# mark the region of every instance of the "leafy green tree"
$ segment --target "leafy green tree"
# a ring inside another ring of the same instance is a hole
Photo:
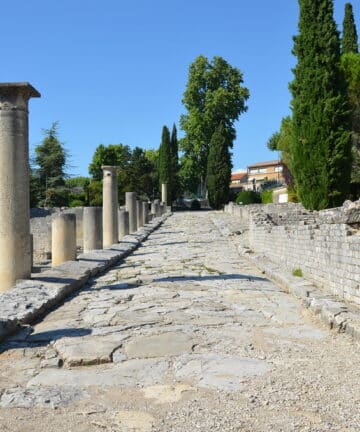
[[[207,181],[208,197],[210,206],[215,209],[220,209],[223,205],[229,201],[229,187],[231,179],[231,171],[232,165],[231,160],[231,156],[229,152],[229,145],[227,141],[228,138],[224,127],[221,123],[213,135],[210,142],[209,154],[207,160]]]
[[[299,33],[294,39],[294,53],[297,57],[297,64],[294,70],[294,79],[290,86],[293,97],[292,103],[293,115],[292,127],[293,131],[293,139],[291,151],[292,157],[292,169],[298,194],[304,206],[309,209],[318,209],[341,205],[348,193],[350,183],[351,149],[350,116],[343,76],[340,70],[340,46],[339,37],[333,17],[333,5],[331,0],[299,0],[300,9],[299,28]]]
[[[271,150],[280,152],[280,157],[284,165],[284,169],[283,174],[285,181],[288,186],[293,186],[293,177],[291,173],[292,169],[292,139],[293,135],[292,124],[292,120],[290,116],[287,116],[282,119],[280,129],[279,131],[274,133],[269,139],[267,143],[267,147]]]
[[[58,138],[58,122],[54,122],[49,129],[43,131],[45,136],[43,141],[35,149],[35,155],[33,159],[33,166],[31,172],[31,204],[41,206],[66,206],[68,203],[68,190],[65,185],[65,181],[66,175],[65,171],[66,167],[67,153],[63,145]]]
[[[159,149],[159,163],[158,167],[159,175],[159,187],[161,191],[161,185],[165,183],[167,184],[168,202],[168,206],[171,202],[172,190],[172,153],[170,139],[170,134],[169,129],[165,126],[163,126],[162,133],[162,138],[161,143]]]
[[[69,200],[68,207],[85,206],[89,206],[89,202],[88,187],[90,183],[90,177],[78,176],[77,177],[73,177],[65,179],[65,185],[69,192]]]
[[[102,206],[102,194],[103,190],[102,186],[102,182],[101,180],[97,180],[91,179],[89,184],[86,188],[86,193],[88,197],[88,201],[90,206]]]
[[[227,143],[230,148],[236,136],[234,124],[238,119],[241,113],[245,112],[247,108],[245,103],[249,96],[249,90],[242,86],[243,78],[241,71],[228,63],[221,57],[215,57],[210,61],[204,56],[198,56],[190,66],[187,86],[182,101],[188,113],[181,117],[180,122],[181,129],[185,132],[185,136],[180,142],[180,147],[184,154],[183,161],[186,165],[186,169],[181,171],[191,174],[190,185],[195,179],[200,187],[200,194],[204,196],[204,187],[206,175],[208,153],[210,141],[219,123],[223,124]]]
[[[180,167],[178,175],[181,190],[191,194],[192,198],[198,196],[199,180],[198,166],[196,160],[188,155],[182,155],[180,159]]]
[[[119,199],[127,191],[133,191],[137,193],[137,195],[144,199],[150,199],[153,194],[155,183],[154,185],[155,176],[154,178],[155,164],[147,157],[146,152],[137,146],[132,152],[130,162],[125,172],[125,178],[120,192]]]
[[[352,4],[347,2],[345,5],[345,10],[343,24],[343,32],[341,41],[342,53],[358,53],[358,40],[357,31],[354,18]]]
[[[105,146],[101,143],[96,149],[93,156],[92,160],[89,166],[89,173],[94,180],[102,180],[103,176],[103,172],[100,166],[104,165],[119,166],[120,171],[126,169],[130,162],[131,156],[131,151],[129,146],[121,144],[112,144]]]
[[[159,174],[158,170],[159,160],[159,151],[157,148],[156,150],[152,149],[149,149],[145,150],[145,155],[152,165],[151,180],[152,187],[152,191],[150,195],[149,196],[150,199],[154,200],[156,196],[159,196]]]

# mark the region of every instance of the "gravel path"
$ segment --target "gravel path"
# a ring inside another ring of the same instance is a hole
[[[226,224],[227,215],[214,212],[189,212],[175,214],[136,251],[119,265],[93,281],[38,323],[0,345],[0,431],[75,432],[109,431],[140,432],[240,431],[249,432],[331,431],[354,432],[360,430],[360,346],[346,335],[340,335],[327,329],[294,298],[282,291],[238,254],[235,245],[216,228],[221,224]]]

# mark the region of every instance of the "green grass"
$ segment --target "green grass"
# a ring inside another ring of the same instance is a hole
[[[303,277],[303,274],[301,269],[299,268],[295,268],[297,269],[294,269],[292,273],[293,275],[294,276],[299,277]]]

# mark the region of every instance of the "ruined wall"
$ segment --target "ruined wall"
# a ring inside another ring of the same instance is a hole
[[[360,200],[354,203],[347,202],[340,208],[314,212],[307,211],[299,204],[290,204],[238,206],[233,204],[226,206],[226,211],[239,217],[239,225],[244,231],[249,247],[257,253],[264,254],[274,261],[283,264],[291,271],[297,268],[301,269],[304,276],[325,289],[343,298],[360,304]]]

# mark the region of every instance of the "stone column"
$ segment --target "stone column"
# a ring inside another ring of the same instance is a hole
[[[162,183],[161,200],[167,207],[168,200],[167,191],[167,185],[166,183]]]
[[[137,227],[139,228],[143,226],[143,217],[142,210],[143,212],[142,206],[142,202],[141,200],[137,200],[136,202],[137,218]]]
[[[148,203],[146,202],[142,202],[143,221],[143,223],[144,225],[148,223],[148,210],[149,212]]]
[[[28,102],[31,97],[40,97],[40,93],[28,83],[0,83],[0,292],[8,290],[15,285],[17,279],[23,279],[31,277],[30,211],[29,184],[28,112]]]
[[[105,248],[110,246],[113,244],[118,242],[118,197],[117,174],[117,167],[113,166],[102,166],[103,174],[103,247]]]
[[[161,216],[161,212],[160,201],[161,200],[157,199],[155,201],[154,199],[155,209],[155,217],[159,217]]]
[[[134,192],[126,192],[125,196],[126,204],[126,209],[129,213],[129,229],[130,233],[133,233],[137,231],[137,220],[136,199],[136,193]]]
[[[66,261],[72,260],[76,260],[76,215],[71,213],[61,213],[53,217],[52,224],[52,265],[53,267],[61,264]]]
[[[154,201],[152,202],[151,203],[151,210],[150,212],[153,217],[156,217],[156,202]]]
[[[83,214],[83,246],[84,252],[86,252],[98,249],[102,249],[103,243],[102,237],[103,233],[102,222],[102,207],[84,207]]]
[[[129,234],[129,212],[124,210],[119,210],[118,215],[119,236],[119,241],[125,236]]]

